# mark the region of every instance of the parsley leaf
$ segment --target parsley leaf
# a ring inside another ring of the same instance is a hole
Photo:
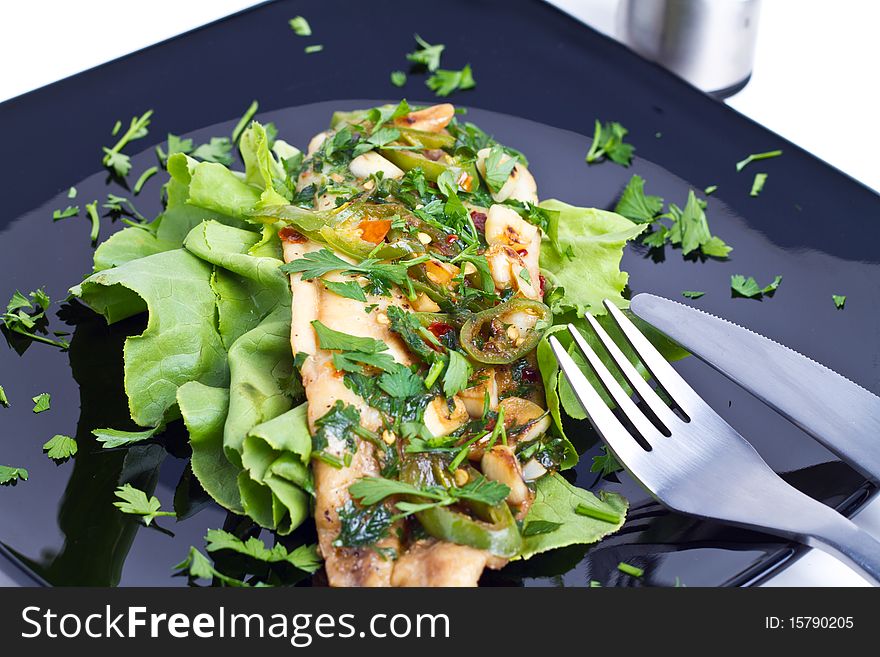
[[[533,520],[526,523],[522,531],[522,536],[525,537],[533,536],[550,533],[556,530],[562,526],[562,523],[543,520]]]
[[[644,191],[645,180],[639,174],[634,174],[624,189],[614,211],[636,223],[652,223],[663,210],[663,198],[658,196],[646,195]]]
[[[92,433],[102,445],[103,448],[108,449],[120,447],[125,447],[132,444],[142,442],[152,438],[159,431],[160,427],[156,427],[141,431],[132,432],[106,428],[102,429],[94,429]]]
[[[232,151],[233,143],[228,137],[212,137],[208,143],[200,145],[192,152],[192,156],[203,161],[219,163],[228,166],[232,164],[233,160]]]
[[[142,138],[148,134],[148,127],[154,110],[149,110],[140,116],[132,118],[128,129],[112,148],[103,147],[104,155],[102,161],[103,165],[109,169],[120,178],[125,178],[129,172],[131,167],[130,157],[120,152],[129,142]]]
[[[333,366],[339,371],[354,373],[363,371],[363,365],[374,367],[385,372],[393,372],[399,366],[390,354],[386,353],[370,353],[358,351],[336,352],[332,358]]]
[[[586,156],[586,163],[593,164],[607,158],[623,166],[629,166],[635,149],[632,145],[628,144],[623,141],[628,131],[620,123],[614,122],[601,123],[597,118],[595,122],[594,134],[591,146]]]
[[[7,408],[10,406],[8,398],[4,389],[2,385],[0,385],[0,405],[1,405]]]
[[[485,180],[491,191],[497,193],[508,180],[511,173],[516,163],[516,159],[506,154],[502,148],[496,144],[490,150],[490,152],[485,162]]]
[[[65,460],[75,455],[79,449],[75,439],[64,435],[55,435],[43,445],[43,450],[47,452],[47,456],[52,459],[60,461]]]
[[[699,201],[690,189],[687,202],[683,210],[674,204],[670,204],[669,215],[673,223],[668,233],[668,238],[671,243],[681,245],[683,256],[698,249],[706,256],[724,258],[733,250],[719,238],[711,235],[704,209],[705,204]]]
[[[480,475],[463,486],[446,488],[440,486],[418,487],[405,482],[378,477],[363,477],[349,487],[349,494],[365,505],[374,505],[392,495],[409,495],[427,498],[448,505],[463,500],[468,500],[493,506],[505,500],[511,490],[505,484],[487,479],[485,476]]]
[[[337,510],[340,522],[340,532],[332,544],[337,547],[360,547],[374,544],[386,536],[393,519],[391,511],[385,505],[363,508],[359,508],[349,499],[343,506]]]
[[[77,190],[75,187],[71,186],[68,191],[67,196],[70,199],[74,199],[77,195]]]
[[[190,154],[193,149],[193,139],[185,139],[171,133],[167,133],[167,151],[162,149],[161,145],[155,147],[156,152],[159,159],[163,166],[165,166],[168,158],[172,155],[178,153]]]
[[[782,150],[775,150],[766,152],[748,155],[747,157],[736,164],[736,171],[740,171],[751,162],[777,157],[782,155]]]
[[[832,297],[834,304],[837,309],[843,309],[845,305],[846,299],[846,295],[841,295],[833,294]],[[2,388],[0,388],[0,393],[2,393]]]
[[[317,335],[320,348],[328,350],[355,351],[373,354],[388,350],[387,344],[374,338],[354,336],[331,329],[318,320],[313,320],[311,323]]]
[[[706,293],[702,291],[696,291],[686,290],[681,292],[682,296],[686,298],[693,299],[697,299],[703,296]]]
[[[359,301],[366,302],[367,299],[362,287],[356,281],[337,282],[322,280],[324,287],[335,294],[342,297]]]
[[[351,450],[356,449],[355,436],[370,439],[376,439],[375,434],[360,425],[360,413],[356,407],[347,404],[337,399],[331,409],[315,422],[316,430],[312,438],[315,451],[324,451],[333,442],[334,451],[339,443],[344,443]]]
[[[0,322],[6,330],[26,337],[32,340],[67,349],[70,345],[64,340],[54,340],[35,332],[41,330],[45,333],[46,313],[51,302],[50,297],[41,289],[37,289],[26,297],[17,290],[7,304],[6,312],[0,315]]]
[[[72,206],[68,205],[64,210],[53,210],[53,221],[57,221],[66,218],[77,215],[79,212],[79,206]]]
[[[782,276],[777,275],[772,282],[762,288],[753,277],[746,277],[742,275],[732,275],[730,281],[731,289],[733,293],[732,296],[736,296],[755,299],[760,299],[764,296],[771,296],[774,294],[782,280]]]
[[[191,579],[200,579],[213,580],[215,579],[225,586],[238,587],[250,587],[247,583],[219,572],[208,558],[195,548],[190,546],[187,558],[172,568],[176,571],[186,572]]]
[[[757,197],[763,189],[763,188],[768,177],[768,174],[764,173],[756,173],[754,178],[750,192],[750,196]]]
[[[475,88],[476,84],[469,64],[459,71],[439,69],[435,71],[433,75],[426,80],[426,86],[435,92],[436,96],[443,97],[449,96],[453,92],[457,90],[466,90]]]
[[[23,468],[0,465],[0,485],[4,485],[15,484],[17,480],[27,481],[28,477],[28,471]]]
[[[392,397],[400,399],[404,399],[417,396],[425,392],[425,386],[421,378],[415,374],[407,367],[400,365],[391,371],[383,374],[378,381],[378,386],[385,392]]]
[[[414,34],[414,38],[420,47],[415,51],[406,55],[407,59],[412,62],[424,66],[430,71],[435,71],[439,68],[441,55],[446,46],[442,44],[432,45],[423,40],[418,34]]]
[[[408,268],[425,261],[429,256],[423,256],[403,261],[399,263],[385,263],[378,259],[368,258],[355,265],[346,262],[327,249],[322,249],[306,254],[302,257],[280,266],[281,271],[285,273],[302,273],[303,280],[310,280],[324,275],[332,271],[341,271],[347,274],[362,274],[368,278],[370,283],[368,291],[378,294],[387,294],[392,284],[403,285],[406,281]]]
[[[301,36],[309,36],[313,33],[307,20],[301,16],[296,16],[288,21],[289,25],[296,35]]]
[[[322,561],[317,552],[317,546],[313,545],[309,546],[303,545],[290,552],[281,543],[274,545],[270,550],[260,538],[250,537],[244,542],[233,534],[217,529],[209,529],[205,538],[207,551],[212,552],[222,550],[230,550],[266,563],[273,563],[286,562],[301,570],[312,573],[319,569]]]
[[[156,518],[162,516],[172,517],[176,515],[174,512],[160,511],[161,505],[160,501],[154,496],[148,498],[145,492],[132,486],[131,484],[127,483],[115,490],[115,495],[122,500],[112,504],[124,513],[140,516],[145,525],[149,525]]]
[[[593,457],[590,471],[600,473],[600,476],[604,477],[623,470],[622,466],[619,464],[613,454],[609,451],[605,445],[601,445],[602,454]]]
[[[319,44],[313,44],[315,45],[310,45],[304,48],[305,54],[311,54],[321,52],[323,49],[323,45]]]
[[[399,70],[391,71],[390,78],[391,82],[394,86],[399,87],[403,87],[407,80],[407,76],[404,72]]]
[[[467,388],[468,380],[472,372],[472,368],[467,358],[459,352],[451,349],[449,351],[449,361],[443,376],[443,389],[445,397],[451,397],[457,393]]]
[[[33,413],[38,414],[46,411],[50,409],[51,395],[48,393],[41,393],[31,399],[34,402]]]

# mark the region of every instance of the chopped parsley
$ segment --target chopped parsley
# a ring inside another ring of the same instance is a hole
[[[23,468],[0,465],[0,485],[14,485],[18,480],[27,481],[28,477],[28,471]]]
[[[133,188],[133,194],[138,195],[142,189],[145,183],[154,175],[158,172],[158,166],[152,166],[144,171],[138,179],[135,184]]]
[[[475,88],[476,84],[471,69],[470,64],[466,64],[460,71],[439,69],[435,71],[433,75],[426,80],[426,86],[435,92],[436,96],[443,97],[448,96],[455,91],[462,91]]]
[[[623,470],[622,466],[618,462],[612,453],[608,450],[606,446],[601,445],[602,454],[593,457],[590,471],[600,473],[600,476],[604,477]]]
[[[630,575],[634,577],[639,578],[643,577],[644,573],[643,569],[633,565],[624,562],[620,562],[617,567],[620,572]]]
[[[782,275],[777,275],[772,282],[762,288],[753,277],[746,277],[742,275],[733,275],[730,280],[730,284],[732,292],[732,296],[756,299],[760,299],[765,296],[773,296],[782,281]]]
[[[769,175],[765,173],[756,173],[754,178],[750,192],[750,196],[757,197],[763,189],[766,181]]]
[[[386,393],[394,398],[401,399],[405,399],[419,395],[425,392],[425,385],[422,379],[408,368],[401,365],[388,372],[383,373],[378,381],[378,386]]]
[[[407,60],[419,65],[426,67],[431,72],[435,71],[439,68],[441,55],[446,46],[442,44],[432,45],[421,38],[418,34],[413,35],[420,48],[406,55]]]
[[[161,430],[161,426],[140,431],[126,431],[106,428],[98,429],[94,429],[92,433],[102,445],[103,448],[110,449],[121,447],[126,447],[132,444],[139,443],[150,439]]]
[[[5,406],[7,409],[10,405],[7,395],[2,385],[0,385],[0,405]]]
[[[205,537],[207,552],[213,552],[223,550],[229,550],[265,563],[280,563],[285,562],[307,572],[313,573],[321,566],[321,560],[315,545],[302,545],[290,552],[282,543],[275,544],[272,548],[268,548],[263,541],[255,537],[250,537],[245,541],[228,532],[218,529],[209,529]]]
[[[319,345],[322,349],[329,350],[355,351],[374,354],[387,350],[387,345],[383,342],[374,338],[354,336],[331,329],[318,320],[313,320],[311,323],[318,338]]]
[[[682,296],[686,298],[693,299],[698,299],[703,296],[704,296],[705,292],[699,291],[686,290],[681,292]]]
[[[321,281],[325,288],[337,295],[346,298],[363,302],[368,301],[362,287],[354,281],[336,282],[323,280]]]
[[[506,154],[502,148],[496,144],[491,147],[489,154],[485,162],[485,181],[492,192],[498,192],[508,180],[510,175],[516,164],[516,159]]]
[[[64,210],[53,210],[53,221],[58,221],[62,219],[77,215],[79,212],[79,206],[72,206],[68,205]]]
[[[41,393],[31,399],[34,402],[33,413],[38,414],[50,410],[51,396],[49,393]]]
[[[192,157],[199,159],[203,161],[219,163],[228,166],[232,164],[233,160],[232,151],[233,143],[228,137],[212,137],[208,142],[197,147],[192,153]]]
[[[523,537],[537,536],[538,535],[547,534],[557,530],[563,525],[560,523],[543,520],[534,520],[526,523],[521,533]]]
[[[319,44],[315,44],[304,47],[304,53],[309,54],[317,53],[323,51],[323,45]]]
[[[766,152],[753,154],[749,155],[744,159],[736,163],[736,169],[738,172],[743,170],[746,166],[752,162],[777,157],[782,155],[782,150],[774,150]]]
[[[93,201],[93,202],[85,204],[86,211],[91,223],[90,239],[93,244],[97,242],[100,231],[100,219],[97,208],[97,200]]]
[[[384,505],[362,508],[355,505],[352,501],[348,499],[342,508],[337,509],[340,522],[340,531],[333,543],[337,547],[361,547],[373,545],[388,535],[388,530],[393,520],[392,512]]]
[[[610,523],[615,525],[620,523],[621,519],[620,515],[582,503],[579,503],[575,508],[575,513],[579,515]]]
[[[187,574],[190,579],[204,579],[214,581],[218,581],[221,585],[239,588],[240,587],[250,587],[248,583],[222,573],[215,568],[211,560],[194,547],[190,546],[187,557],[181,562],[172,567],[176,571],[181,571],[177,574]]]
[[[399,70],[391,71],[390,78],[391,82],[394,86],[398,87],[402,87],[406,84],[407,76],[405,72]]]
[[[704,189],[704,192],[707,196],[712,194],[716,191],[717,191],[718,187],[717,185],[710,185]]]
[[[628,131],[618,122],[610,122],[603,123],[596,119],[593,140],[590,148],[586,156],[586,163],[591,164],[599,162],[606,158],[627,168],[630,164],[635,147],[623,141]]]
[[[845,305],[846,299],[846,295],[841,295],[833,294],[832,299],[836,308],[839,309],[843,309]],[[2,388],[0,388],[0,393],[2,393]]]
[[[71,186],[68,191],[67,196],[70,199],[74,199],[77,195],[77,190],[75,187]]]
[[[310,25],[305,17],[297,16],[288,21],[289,25],[297,36],[310,36],[312,32]]]
[[[316,452],[324,452],[330,445],[332,441],[345,444],[350,451],[356,451],[355,436],[373,441],[377,438],[375,434],[360,425],[360,413],[356,407],[347,404],[337,399],[331,409],[315,422],[316,429],[312,437],[313,447]]]
[[[145,492],[127,483],[116,489],[115,494],[121,500],[113,503],[122,513],[141,516],[142,521],[148,526],[155,518],[163,516],[174,517],[176,513],[168,511],[161,511],[161,502],[154,496],[148,498]]]
[[[490,480],[481,475],[462,486],[446,488],[442,486],[419,487],[405,482],[378,477],[369,477],[361,478],[350,486],[349,491],[352,496],[366,506],[375,505],[391,495],[409,495],[426,498],[438,502],[441,507],[465,500],[493,506],[504,501],[510,492],[509,487],[502,483]]]
[[[253,100],[237,123],[232,132],[231,136],[233,144],[237,144],[246,127],[248,126],[258,110],[259,104],[257,100]]]
[[[132,118],[128,129],[112,148],[103,147],[104,156],[102,160],[103,165],[119,178],[126,178],[131,168],[131,162],[129,156],[120,151],[131,141],[145,137],[148,133],[148,127],[154,110],[149,110],[140,116]]]
[[[307,253],[302,257],[280,266],[281,271],[285,273],[302,273],[302,280],[310,280],[333,271],[340,271],[346,274],[362,274],[369,280],[368,291],[377,294],[388,294],[392,284],[404,285],[407,279],[407,268],[428,260],[428,256],[423,256],[398,263],[387,263],[375,258],[367,258],[358,264],[354,265],[343,260],[325,248],[317,251]]]
[[[448,398],[467,388],[468,383],[472,370],[470,363],[466,357],[457,351],[450,349],[448,354],[449,360],[443,375],[443,389],[444,395]]]
[[[69,343],[62,339],[54,340],[38,333],[38,331],[45,333],[45,328],[48,321],[46,314],[51,301],[47,294],[40,288],[26,296],[16,290],[7,305],[6,312],[0,315],[0,323],[6,330],[26,337],[32,340],[52,345],[64,349],[69,348]]]
[[[79,449],[75,439],[65,435],[55,435],[43,445],[43,449],[49,458],[58,461],[66,460],[75,455]]]
[[[664,201],[660,196],[646,195],[644,189],[645,181],[639,174],[634,174],[624,189],[614,211],[636,223],[652,223],[662,213]]]
[[[169,156],[178,153],[190,154],[193,149],[193,143],[192,139],[185,139],[173,134],[167,133],[167,150],[164,150],[160,145],[155,148],[157,156],[162,164],[164,167]]]

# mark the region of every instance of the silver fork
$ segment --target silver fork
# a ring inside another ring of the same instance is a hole
[[[766,531],[829,552],[861,573],[876,586],[880,586],[880,543],[841,514],[795,489],[777,475],[746,440],[701,399],[620,310],[606,300],[606,308],[656,382],[687,418],[682,418],[668,407],[594,318],[587,314],[587,320],[652,419],[636,404],[573,325],[567,327],[599,380],[622,414],[650,448],[643,447],[601,398],[554,335],[548,339],[560,366],[590,420],[621,465],[662,504],[675,511]]]

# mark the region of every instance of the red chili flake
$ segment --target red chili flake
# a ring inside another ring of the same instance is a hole
[[[449,245],[450,244],[459,240],[460,239],[457,235],[451,234],[446,237],[446,241]]]
[[[539,372],[535,369],[531,367],[526,367],[521,370],[521,379],[526,382],[531,383],[535,383],[539,381],[540,377]]]
[[[488,216],[484,213],[476,210],[472,210],[470,214],[472,220],[476,228],[480,231],[485,231],[485,224]]]
[[[281,240],[292,243],[303,243],[307,241],[307,238],[293,228],[287,227],[279,229],[278,235]]]
[[[544,276],[543,275],[539,275],[539,290],[542,297],[544,296],[546,287],[546,280]]]
[[[454,327],[444,322],[433,322],[428,326],[428,330],[438,339],[455,330]]]
[[[521,250],[517,250],[517,254],[522,257],[524,257],[528,255],[528,250],[524,249],[519,249]]]

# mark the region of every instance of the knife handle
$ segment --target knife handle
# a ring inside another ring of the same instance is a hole
[[[807,544],[827,552],[843,561],[870,581],[873,586],[880,586],[880,542],[865,531],[843,516],[835,513],[840,519],[832,524],[826,524],[819,530],[815,530],[806,540]]]

